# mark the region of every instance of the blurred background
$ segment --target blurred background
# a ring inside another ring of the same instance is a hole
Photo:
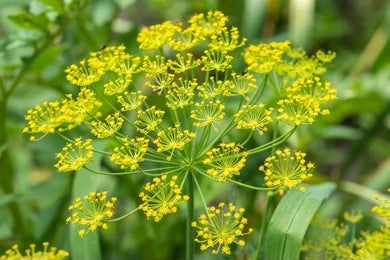
[[[327,217],[337,217],[350,208],[362,210],[366,217],[357,229],[375,228],[376,224],[369,210],[372,204],[361,198],[369,198],[374,190],[384,192],[390,185],[390,3],[386,0],[197,0],[72,0],[0,0],[0,84],[12,89],[10,96],[0,103],[0,254],[15,243],[25,246],[32,242],[48,241],[60,248],[69,249],[69,228],[64,221],[72,196],[73,174],[58,174],[52,166],[55,162],[55,154],[64,144],[63,140],[51,135],[39,142],[32,143],[21,132],[24,126],[24,115],[28,109],[46,100],[53,100],[61,97],[66,93],[76,93],[78,89],[68,83],[64,76],[64,68],[107,45],[125,44],[129,53],[138,53],[136,37],[141,27],[168,20],[186,20],[194,13],[218,9],[230,17],[230,25],[238,27],[249,44],[275,40],[291,40],[294,46],[303,46],[309,54],[319,49],[337,51],[337,58],[329,67],[326,77],[338,89],[338,98],[330,107],[331,115],[317,120],[313,125],[301,127],[290,141],[290,145],[306,151],[317,166],[318,175],[313,182],[329,180],[338,182],[339,188],[321,209],[321,214]],[[184,254],[184,217],[173,217],[157,224],[145,220],[142,215],[138,214],[114,225],[100,236],[103,259],[180,259]],[[138,201],[137,194],[144,180],[138,177],[102,178],[103,186],[119,198],[121,212],[134,207]],[[245,191],[239,198],[240,203],[249,207],[250,220],[255,226],[263,206],[263,195]],[[256,167],[264,157],[259,156],[243,175],[255,182],[261,179]],[[210,199],[230,192],[225,186],[211,185],[207,189],[207,195]],[[255,242],[249,240],[247,250],[255,248]],[[210,254],[202,254],[199,259],[209,259]],[[350,181],[362,186],[351,187]],[[239,191],[233,189],[232,196]],[[214,259],[225,259],[216,255]],[[357,198],[353,193],[359,193]]]

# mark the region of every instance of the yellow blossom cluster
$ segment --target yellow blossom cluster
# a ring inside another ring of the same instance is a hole
[[[113,163],[117,165],[122,169],[126,169],[135,170],[139,167],[139,163],[144,162],[144,157],[147,151],[149,140],[143,137],[141,137],[130,139],[126,137],[120,139],[122,145],[119,147],[115,147],[113,152],[110,158]]]
[[[49,243],[44,241],[43,245],[43,249],[42,251],[38,250],[35,244],[31,244],[29,248],[25,250],[24,254],[20,252],[19,247],[18,245],[14,245],[12,248],[7,250],[4,255],[0,256],[0,260],[61,260],[65,259],[69,256],[68,252],[63,250],[59,250],[58,251],[56,247],[49,247]]]
[[[241,238],[253,231],[251,228],[245,231],[245,227],[248,223],[247,218],[243,217],[245,210],[244,208],[237,209],[236,206],[231,203],[227,204],[222,202],[216,207],[212,206],[207,208],[207,213],[200,215],[197,222],[196,221],[192,222],[192,227],[196,228],[197,232],[195,242],[200,243],[200,250],[206,250],[211,247],[213,255],[220,252],[227,255],[231,255],[231,245],[236,244],[240,246],[245,246],[245,241]]]
[[[144,191],[139,194],[140,199],[141,197],[142,203],[138,206],[145,214],[149,218],[153,218],[154,222],[159,222],[163,216],[177,212],[178,208],[177,206],[180,202],[188,200],[190,196],[183,195],[180,187],[176,183],[178,177],[174,176],[170,179],[168,179],[167,175],[164,175],[160,177],[155,177],[152,182],[148,182],[144,187]]]
[[[124,120],[120,115],[119,113],[116,113],[112,115],[108,115],[105,119],[105,122],[99,121],[92,121],[91,124],[92,129],[91,132],[94,135],[99,138],[104,138],[112,136],[120,129],[124,121]]]
[[[107,191],[102,192],[91,192],[82,199],[80,197],[75,199],[72,205],[70,205],[68,209],[73,213],[66,219],[66,223],[72,223],[84,227],[81,229],[79,229],[78,233],[80,237],[84,236],[88,233],[94,231],[98,228],[107,229],[108,225],[104,221],[111,218],[114,214],[114,209],[117,198],[114,197],[110,198],[107,197]]]
[[[61,152],[56,155],[58,162],[54,165],[60,173],[61,172],[76,171],[83,167],[87,163],[92,159],[93,153],[92,139],[87,139],[84,141],[80,138],[76,138],[73,143],[69,143],[64,147],[63,147]]]
[[[239,48],[245,45],[246,39],[241,37],[238,28],[227,26],[228,18],[221,11],[210,11],[204,14],[195,14],[184,23],[168,21],[140,29],[137,39],[140,49],[147,50],[137,55],[128,54],[124,45],[106,47],[92,53],[78,64],[74,64],[65,69],[66,77],[71,84],[81,87],[78,96],[67,95],[64,99],[44,103],[28,111],[26,117],[27,125],[23,131],[32,135],[32,140],[54,133],[67,140],[67,144],[57,156],[58,162],[55,166],[60,171],[77,171],[90,161],[94,151],[108,158],[120,172],[112,173],[83,167],[95,173],[108,175],[141,174],[154,179],[147,183],[140,195],[142,202],[137,210],[142,210],[147,217],[159,222],[165,215],[177,212],[179,202],[187,200],[188,196],[182,196],[182,188],[185,183],[203,176],[221,183],[228,181],[249,188],[278,190],[281,195],[286,188],[292,188],[309,178],[314,167],[313,163],[306,163],[304,153],[277,150],[275,154],[268,158],[260,169],[265,172],[265,187],[256,187],[233,180],[247,164],[248,157],[275,147],[290,136],[300,124],[313,123],[317,116],[330,114],[325,105],[336,98],[336,91],[320,77],[326,70],[324,64],[330,62],[336,54],[319,52],[310,57],[301,49],[291,48],[289,41],[264,43],[247,47],[242,51],[247,68],[237,68]],[[243,209],[236,210],[234,204],[222,204],[218,207],[210,207],[194,226],[198,231],[197,242],[201,243],[201,250],[212,248],[214,253],[230,254],[231,244],[245,245],[241,238],[247,219],[242,217]],[[106,193],[90,193],[83,202],[80,198],[70,207],[74,213],[67,222],[88,226],[80,231],[81,236],[99,227],[106,228],[104,220],[112,216],[115,199],[107,200]],[[250,139],[255,131],[261,135],[268,133],[269,124],[283,121],[291,125],[290,135],[278,136],[279,130],[274,132],[275,139],[258,147],[252,147]],[[87,138],[71,140],[63,133],[76,127],[89,130]],[[102,151],[92,147],[93,140],[106,137],[109,145]],[[237,130],[250,133],[245,141],[240,143],[235,134]],[[198,183],[197,187],[201,193],[201,187]]]
[[[206,172],[215,179],[220,182],[224,182],[235,175],[240,175],[240,170],[245,166],[246,160],[248,153],[238,148],[234,142],[230,143],[220,143],[218,148],[214,148],[207,152],[207,157],[203,160],[203,164],[210,167]]]
[[[312,177],[312,172],[314,168],[314,164],[305,160],[306,154],[298,151],[294,152],[287,148],[283,150],[276,150],[275,154],[270,156],[266,158],[264,164],[259,167],[260,171],[264,172],[265,176],[264,178],[266,186],[270,187],[274,187],[278,189],[279,194],[283,194],[286,188],[290,189],[300,184],[304,181]],[[303,186],[299,189],[304,192],[305,190]]]
[[[236,126],[237,129],[249,129],[252,131],[257,131],[261,136],[268,130],[268,126],[272,121],[272,108],[266,110],[264,104],[259,104],[257,105],[245,105],[241,108],[239,112],[234,115],[234,119],[237,125]]]

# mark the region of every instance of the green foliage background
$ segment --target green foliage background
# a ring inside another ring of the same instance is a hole
[[[123,213],[133,208],[138,201],[137,193],[144,180],[138,177],[78,177],[82,172],[75,174],[58,174],[54,168],[55,154],[65,143],[56,136],[49,136],[37,143],[31,143],[21,132],[25,123],[23,117],[28,109],[46,100],[52,100],[77,90],[64,80],[64,68],[105,45],[125,44],[129,52],[137,52],[136,35],[141,27],[167,20],[184,20],[194,13],[217,9],[229,16],[231,25],[237,26],[250,43],[264,41],[289,39],[297,46],[303,46],[310,53],[318,49],[331,49],[339,54],[329,69],[328,78],[338,90],[338,98],[330,107],[331,115],[316,121],[313,125],[301,127],[289,141],[290,145],[307,152],[311,161],[316,162],[317,174],[312,183],[331,181],[337,184],[336,190],[321,207],[318,215],[324,218],[341,216],[345,210],[360,209],[366,215],[358,230],[375,228],[378,224],[369,210],[372,205],[371,196],[374,191],[383,192],[390,186],[390,18],[390,4],[384,0],[348,0],[344,1],[330,0],[289,0],[171,0],[72,0],[0,0],[0,79],[6,90],[12,90],[7,100],[2,92],[0,98],[0,254],[17,242],[22,247],[34,242],[50,241],[55,246],[69,250],[85,250],[84,255],[72,259],[99,259],[98,255],[88,255],[92,251],[106,259],[182,259],[184,252],[184,212],[180,212],[178,218],[171,217],[157,224],[146,221],[140,213],[110,226],[109,230],[82,244],[70,240],[69,225],[64,224],[68,205],[74,195],[84,195],[93,186],[111,191],[119,200],[118,212]],[[232,199],[247,207],[251,226],[258,227],[264,204],[264,194],[239,190],[232,186],[215,184],[207,187],[206,200]],[[260,185],[262,178],[256,167],[265,159],[260,156],[242,173],[243,180]],[[257,244],[258,233],[251,235],[246,248],[235,253],[239,256],[252,254]],[[200,253],[197,259],[225,259],[220,256],[211,256],[207,253]],[[96,251],[96,242],[100,242],[100,251]],[[197,198],[195,208],[201,204]],[[83,135],[77,131],[74,136]],[[103,167],[110,167],[103,161]],[[253,142],[262,142],[254,138]]]

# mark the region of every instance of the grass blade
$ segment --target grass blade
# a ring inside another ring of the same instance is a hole
[[[327,198],[336,187],[335,183],[325,183],[317,185],[308,185],[306,193],[302,193],[295,189],[290,190],[283,198],[278,205],[271,219],[267,234],[266,243],[266,259],[279,260],[285,259],[290,260],[299,259],[301,245],[307,229],[313,216],[320,206],[323,200]]]

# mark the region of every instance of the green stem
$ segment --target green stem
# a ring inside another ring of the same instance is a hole
[[[187,183],[187,194],[189,198],[187,205],[186,227],[186,260],[194,260],[194,244],[193,240],[194,238],[193,229],[191,225],[192,222],[194,218],[194,188],[193,181],[194,183],[193,174],[189,172]]]
[[[242,146],[246,144],[251,138],[253,134],[253,131],[251,131],[248,136],[241,144]]]
[[[227,180],[230,182],[236,184],[243,187],[255,190],[264,191],[273,190],[276,188],[263,187],[259,187],[246,184],[230,179]]]
[[[113,219],[104,220],[104,222],[116,222],[121,220],[133,214],[139,210],[139,208],[135,208],[135,209],[129,212],[124,215],[117,218]]]
[[[271,196],[268,192],[267,194],[265,203],[265,207],[261,221],[260,228],[260,234],[259,241],[255,256],[254,260],[260,260],[261,258],[262,251],[264,242],[264,239],[267,227],[267,222],[270,206],[270,199],[272,195]]]

